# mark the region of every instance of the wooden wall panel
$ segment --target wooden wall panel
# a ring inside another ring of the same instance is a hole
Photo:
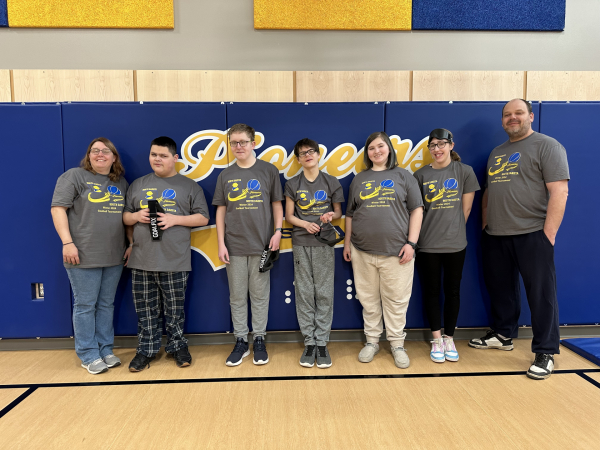
[[[292,102],[294,98],[294,75],[292,71],[198,71],[188,70],[138,70],[137,75],[137,93],[139,101],[228,101],[251,102]]]
[[[89,101],[134,101],[133,70],[13,70],[15,101],[20,102]]]
[[[600,72],[588,71],[531,71],[527,73],[527,100],[564,101],[596,101],[600,100]]]
[[[413,101],[502,101],[514,98],[523,98],[525,73],[521,71],[414,71],[413,76]]]
[[[298,71],[296,75],[296,102],[346,102],[357,101],[361,102],[372,101],[410,101],[410,71]]]
[[[10,75],[10,70],[0,70],[0,102],[11,102],[11,96]]]

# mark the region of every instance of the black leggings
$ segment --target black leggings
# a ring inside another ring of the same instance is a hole
[[[421,282],[423,303],[432,332],[441,329],[441,315],[440,296],[442,281],[442,270],[443,268],[444,308],[444,329],[447,336],[454,336],[460,305],[460,285],[466,252],[466,248],[459,252],[453,253],[429,253],[419,252],[415,260],[418,269]]]

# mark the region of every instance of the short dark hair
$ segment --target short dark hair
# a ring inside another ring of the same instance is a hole
[[[294,153],[297,158],[299,158],[299,153],[302,148],[307,147],[313,149],[318,153],[316,154],[320,154],[319,145],[317,142],[311,139],[307,138],[303,138],[295,144],[294,149]]]
[[[505,103],[502,109],[502,115],[503,115],[505,107],[507,104],[515,100],[519,100],[525,103],[527,107],[528,112],[530,115],[533,111],[531,102],[528,101],[524,99],[519,98],[515,98]]]
[[[228,139],[234,133],[245,133],[250,138],[251,142],[255,142],[255,129],[248,125],[242,123],[238,123],[229,128],[229,129],[227,133]]]
[[[151,143],[151,147],[155,145],[158,146],[162,147],[166,147],[173,156],[177,156],[177,145],[174,140],[169,137],[165,136],[161,136],[154,139]]]
[[[383,131],[372,133],[367,139],[364,149],[364,163],[367,170],[372,168],[373,164],[368,155],[368,147],[375,139],[380,138],[385,142],[389,149],[389,153],[388,158],[386,165],[386,169],[388,170],[392,169],[398,165],[396,154],[396,152],[392,144],[388,135]]]

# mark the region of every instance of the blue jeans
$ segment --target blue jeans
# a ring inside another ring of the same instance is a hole
[[[99,359],[113,353],[114,335],[113,319],[114,315],[114,298],[124,265],[99,268],[66,268],[74,295],[73,318],[75,346],[77,355],[85,365]]]

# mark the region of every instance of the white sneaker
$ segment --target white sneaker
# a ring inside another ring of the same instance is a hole
[[[82,363],[81,366],[86,369],[87,369],[90,374],[94,374],[94,375],[106,372],[108,371],[108,367],[105,363],[101,358],[98,358],[98,359],[88,364],[87,365]]]
[[[449,361],[455,362],[459,360],[459,355],[456,349],[453,338],[443,335],[444,347],[444,351],[445,359]]]
[[[359,352],[358,359],[360,362],[367,363],[371,362],[376,354],[379,352],[379,343],[366,343],[362,350]]]
[[[445,348],[444,343],[445,341],[441,338],[435,339],[429,342],[433,345],[432,346],[430,354],[430,357],[432,361],[437,363],[441,363],[445,362]]]
[[[407,354],[405,349],[402,347],[392,347],[391,350],[394,357],[395,365],[399,368],[405,369],[409,367],[410,363],[410,360]]]
[[[527,372],[527,376],[533,379],[540,380],[549,378],[554,368],[554,362],[553,355],[547,354],[536,354],[535,360]]]

